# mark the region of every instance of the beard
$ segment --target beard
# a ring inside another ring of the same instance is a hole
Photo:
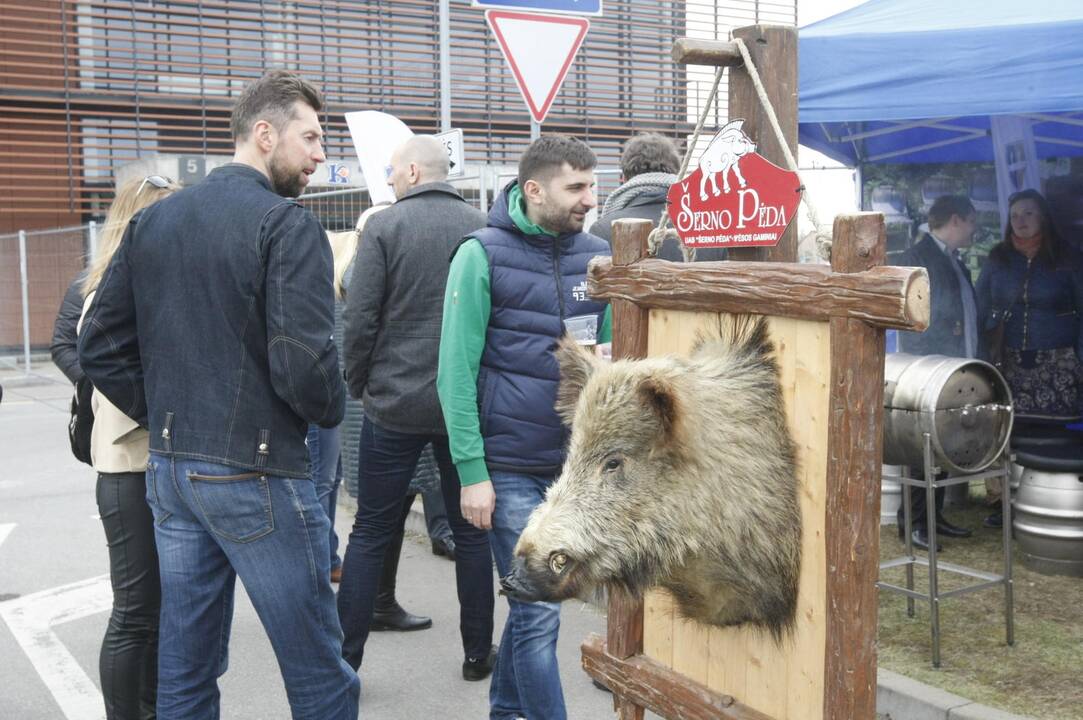
[[[572,212],[581,210],[578,206],[571,208],[543,208],[539,214],[539,226],[557,234],[576,233],[583,231],[585,221],[585,209],[583,219],[574,216]]]
[[[271,185],[275,193],[284,197],[295,198],[301,195],[306,185],[303,173],[298,170],[291,170],[280,160],[279,155],[276,153],[271,156],[269,165]]]

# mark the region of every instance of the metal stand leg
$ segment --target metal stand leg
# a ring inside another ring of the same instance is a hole
[[[911,486],[904,482],[902,486],[902,496],[904,519],[904,539],[906,556],[914,560],[914,553],[912,543]],[[906,586],[908,590],[914,590],[914,581],[913,562],[905,565]],[[913,597],[907,595],[907,617],[915,617],[915,605]],[[903,473],[904,478],[909,478],[909,468],[904,466]]]
[[[931,619],[932,651],[932,664],[934,668],[940,668],[940,636],[937,558],[937,546],[935,492],[935,472],[933,467],[930,434],[924,433],[924,465],[926,504],[926,525],[928,541],[929,592]]]
[[[1002,510],[1003,557],[1003,568],[1005,596],[1006,643],[1010,646],[1014,645],[1014,609],[1012,567],[1011,531],[1012,526],[1011,513],[1011,494],[1010,481],[1011,475],[1010,460],[1006,456],[1003,463],[1004,471],[1001,496]]]

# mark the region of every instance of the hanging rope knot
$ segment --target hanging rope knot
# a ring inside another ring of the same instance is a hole
[[[657,255],[665,240],[670,239],[680,242],[679,236],[675,228],[669,227],[662,224],[652,230],[648,236],[648,254],[653,257]]]

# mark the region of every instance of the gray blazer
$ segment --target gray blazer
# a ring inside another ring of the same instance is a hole
[[[486,215],[469,205],[450,184],[439,182],[417,186],[387,209],[369,218],[363,231],[348,292],[344,320],[345,375],[351,396],[362,399],[366,416],[380,426],[397,432],[421,434],[447,434],[435,386],[444,296],[451,253],[463,237],[486,225]]]

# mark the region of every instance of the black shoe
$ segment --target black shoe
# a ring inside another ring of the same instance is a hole
[[[467,657],[462,664],[462,676],[465,681],[481,681],[488,677],[492,673],[497,657],[497,646],[493,645],[487,657],[483,658],[471,658]]]
[[[369,627],[370,632],[389,631],[408,632],[430,628],[432,624],[432,618],[414,615],[408,612],[396,603],[393,607],[375,611]]]
[[[927,530],[925,526],[915,526],[912,532],[911,537],[912,543],[915,548],[927,551],[929,550],[929,540]],[[942,547],[938,542],[937,547],[937,552],[941,551]]]
[[[1003,526],[1003,515],[1002,511],[997,511],[984,518],[983,525],[988,528],[1001,529]]]
[[[947,537],[958,538],[966,538],[972,536],[972,531],[968,529],[949,523],[943,516],[937,517],[937,526],[936,524],[937,533]]]
[[[455,543],[452,537],[438,538],[431,541],[432,554],[438,556],[442,556],[447,558],[452,561],[455,561]]]

